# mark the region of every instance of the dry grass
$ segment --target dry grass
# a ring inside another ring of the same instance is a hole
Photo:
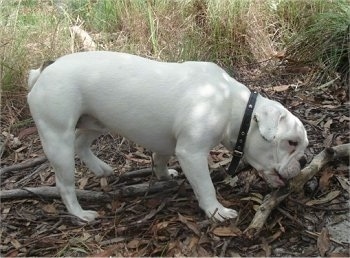
[[[275,55],[278,50],[277,47],[278,42],[274,41],[273,34],[279,31],[274,27],[276,21],[271,20],[271,18],[276,18],[268,14],[268,10],[263,6],[258,4],[257,1],[253,1],[253,3],[249,7],[248,11],[246,15],[246,25],[247,41],[251,52],[256,61],[261,62],[270,58]]]

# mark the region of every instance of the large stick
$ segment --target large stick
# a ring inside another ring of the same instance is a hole
[[[244,232],[249,238],[253,238],[259,234],[269,215],[272,211],[275,208],[286,198],[293,192],[298,192],[302,191],[304,184],[308,181],[319,172],[322,168],[324,166],[331,161],[338,158],[350,157],[350,144],[344,144],[330,148],[327,148],[314,157],[310,164],[302,170],[300,174],[291,180],[288,186],[281,188],[273,192],[265,197],[263,202],[258,209],[251,223]]]
[[[77,197],[82,200],[101,202],[109,202],[116,198],[121,197],[128,197],[144,195],[147,193],[151,194],[152,193],[169,190],[174,190],[182,183],[179,181],[172,180],[168,181],[162,181],[150,183],[145,183],[134,185],[124,186],[117,190],[109,192],[101,192],[86,190],[76,190]],[[45,187],[26,187],[21,189],[5,190],[0,191],[0,198],[2,201],[11,199],[26,198],[38,197],[44,199],[57,199],[61,197],[56,187],[43,186]]]
[[[2,176],[7,173],[10,172],[18,170],[24,169],[35,166],[39,165],[47,161],[47,160],[46,156],[42,156],[29,160],[27,160],[21,163],[12,165],[10,166],[4,167],[0,169],[0,176]]]

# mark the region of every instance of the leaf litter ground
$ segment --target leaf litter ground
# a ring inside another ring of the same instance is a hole
[[[147,193],[137,196],[95,201],[80,201],[84,208],[98,211],[101,216],[96,221],[86,224],[68,214],[60,199],[51,199],[38,196],[34,198],[17,198],[1,202],[1,255],[9,257],[30,256],[209,256],[349,256],[349,185],[348,160],[334,162],[318,173],[305,187],[303,196],[292,196],[282,203],[271,215],[260,235],[254,239],[248,239],[242,233],[254,216],[256,207],[262,202],[262,197],[271,191],[252,168],[246,168],[239,174],[238,180],[226,179],[223,170],[231,160],[229,152],[220,146],[211,151],[209,158],[209,165],[213,171],[212,176],[219,199],[225,206],[233,208],[240,212],[237,219],[220,223],[210,222],[200,209],[189,185],[182,173],[177,180],[179,186],[154,193]],[[306,152],[309,160],[324,148],[349,142],[349,103],[343,87],[313,89],[298,81],[287,78],[269,83],[271,78],[258,78],[255,71],[251,69],[251,73],[238,71],[238,77],[245,84],[282,103],[302,120],[308,132],[310,144]],[[110,134],[101,137],[93,145],[94,152],[102,159],[114,167],[115,176],[107,178],[98,179],[76,158],[76,188],[107,193],[121,187],[155,181],[154,176],[147,174],[121,180],[120,176],[130,171],[151,167],[152,163],[150,152],[119,136]],[[34,124],[30,124],[19,128],[1,132],[4,145],[1,168],[43,156],[43,152]],[[40,164],[1,175],[1,189],[6,190],[55,185],[53,170],[47,161]],[[4,108],[9,116],[23,111],[8,103]],[[170,161],[170,166],[179,167],[175,158]]]

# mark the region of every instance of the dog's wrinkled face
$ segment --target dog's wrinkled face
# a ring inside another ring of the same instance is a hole
[[[275,187],[285,186],[287,180],[292,178],[299,174],[301,169],[300,161],[304,156],[304,152],[308,144],[306,131],[300,120],[278,103],[273,101],[268,100],[266,104],[257,109],[254,114],[254,121],[252,122],[250,136],[247,140],[245,151],[246,160],[260,173],[270,186]]]

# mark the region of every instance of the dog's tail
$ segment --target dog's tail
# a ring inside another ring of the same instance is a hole
[[[34,70],[34,69],[29,71],[28,84],[28,89],[31,90],[33,86],[34,86],[40,75],[43,70],[54,62],[54,61],[49,60],[51,61],[45,61],[40,67],[40,68]]]

